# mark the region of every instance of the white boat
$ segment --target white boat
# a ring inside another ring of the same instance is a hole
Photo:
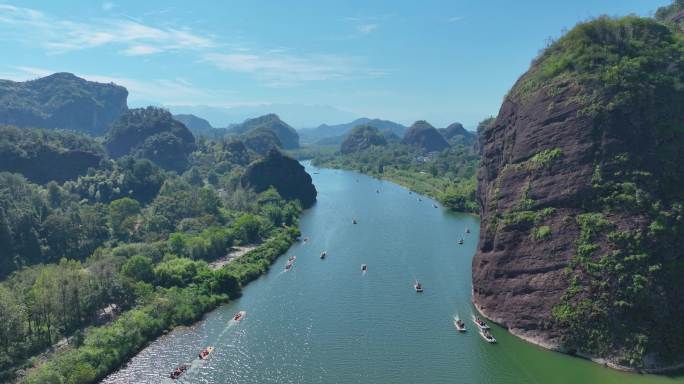
[[[479,333],[483,339],[489,343],[496,343],[497,341],[489,331],[485,329],[480,329]]]
[[[291,256],[288,260],[288,261],[285,267],[285,270],[288,271],[291,269],[296,259],[296,256]]]
[[[327,255],[327,251],[323,251],[320,255],[320,259],[324,259]]]
[[[454,317],[454,322],[453,320],[454,325],[459,332],[464,332],[466,331],[466,327],[464,322],[459,318],[458,317]]]
[[[214,347],[210,346],[209,346],[199,353],[199,358],[205,361],[214,350]]]
[[[483,330],[487,330],[491,328],[482,320],[479,317],[473,316],[473,322],[477,325],[479,329]]]
[[[415,291],[419,293],[422,293],[423,291],[423,287],[416,279],[414,286]]]
[[[244,317],[246,315],[246,311],[240,311],[236,313],[233,318],[234,321],[241,321]]]
[[[465,241],[461,238],[458,242],[459,245],[462,245],[464,242]]]

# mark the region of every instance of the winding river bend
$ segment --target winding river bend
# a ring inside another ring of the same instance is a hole
[[[103,383],[170,383],[167,374],[180,363],[191,363],[191,367],[178,383],[574,383],[661,383],[684,382],[683,376],[649,376],[617,372],[580,359],[542,350],[517,339],[496,327],[491,331],[500,343],[489,346],[477,333],[471,320],[471,260],[476,248],[479,224],[474,216],[448,213],[429,198],[412,194],[398,185],[351,172],[323,169],[317,173],[307,164],[319,192],[317,204],[302,216],[301,231],[310,240],[294,245],[285,256],[278,259],[268,274],[246,287],[241,298],[216,310],[194,326],[178,328],[149,345],[119,371],[106,378]],[[459,335],[452,322],[455,314],[466,320],[468,331]],[[208,360],[198,361],[197,353],[208,344],[216,347]],[[284,273],[284,265],[291,254],[298,257],[291,271]],[[247,310],[247,316],[239,323],[230,320],[237,310]],[[414,278],[424,284],[425,292],[418,295],[413,288]],[[323,249],[329,252],[324,260],[318,258]],[[368,272],[361,273],[360,264],[367,264]],[[462,236],[465,244],[457,245]]]

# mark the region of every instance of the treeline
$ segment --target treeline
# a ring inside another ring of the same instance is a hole
[[[477,178],[477,171],[479,163],[479,153],[476,147],[468,145],[456,144],[436,154],[426,154],[415,148],[395,142],[382,146],[372,146],[364,150],[343,154],[338,152],[332,153],[326,151],[314,156],[312,163],[316,166],[338,168],[354,170],[374,176],[389,179],[417,192],[435,197],[446,207],[455,211],[466,212],[478,212],[479,208],[476,200]]]

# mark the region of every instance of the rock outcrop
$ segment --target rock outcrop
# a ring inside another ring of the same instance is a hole
[[[387,141],[382,133],[379,132],[377,128],[367,125],[363,125],[354,128],[341,144],[340,152],[344,154],[361,151],[369,148],[372,146],[383,146],[387,144]]]
[[[426,152],[432,152],[441,151],[449,146],[448,142],[444,138],[434,127],[425,121],[420,120],[416,122],[406,131],[402,142],[407,145],[419,148]]]
[[[484,315],[508,328],[514,334],[545,347],[583,354],[616,366],[654,370],[684,362],[684,286],[680,277],[684,275],[684,172],[681,166],[684,159],[684,51],[671,29],[650,19],[631,17],[620,19],[603,18],[579,25],[543,52],[507,95],[494,123],[483,125],[480,140],[482,155],[478,192],[482,219],[478,250],[473,261],[473,302]]]
[[[50,131],[37,129],[0,126],[0,171],[4,171],[23,174],[27,179],[37,183],[46,183],[53,180],[59,182],[75,179],[79,176],[86,174],[89,168],[98,168],[105,155],[100,145],[89,137],[70,132]]]
[[[21,127],[31,127],[51,129],[67,129],[86,133],[96,136],[102,135],[111,123],[127,110],[127,99],[128,93],[125,88],[112,83],[106,84],[88,81],[69,73],[56,73],[49,76],[30,81],[20,82],[5,80],[0,80],[0,124],[6,124]]]
[[[299,200],[304,208],[312,206],[316,199],[317,193],[315,186],[313,185],[311,176],[305,171],[304,167],[295,160],[282,154],[277,149],[273,149],[268,152],[266,157],[256,161],[248,166],[241,180],[242,186],[252,188],[257,192],[262,192],[273,186],[284,199],[295,199]]]

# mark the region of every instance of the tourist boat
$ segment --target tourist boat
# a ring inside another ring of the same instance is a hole
[[[246,315],[246,311],[240,311],[236,313],[233,318],[234,321],[241,321],[244,317]]]
[[[459,245],[462,245],[464,242],[463,238],[461,238],[458,242]]]
[[[288,260],[288,261],[285,267],[285,270],[288,271],[291,269],[296,259],[296,256],[291,256]]]
[[[498,342],[496,340],[490,332],[486,329],[480,329],[479,333],[483,338],[483,339],[489,343],[494,343]]]
[[[366,272],[367,270],[367,266],[366,264],[362,264],[361,267],[361,271]]]
[[[352,222],[353,224],[357,224],[357,220],[355,219],[353,219]]]
[[[214,347],[210,346],[206,348],[199,353],[199,358],[205,361],[214,350]]]
[[[465,231],[467,234],[471,233],[470,229],[468,228],[467,227]]]
[[[420,198],[416,199],[419,201],[422,201],[422,199]]]
[[[464,322],[458,317],[454,317],[454,325],[459,332],[464,332],[466,331],[466,327]]]
[[[189,364],[182,364],[178,366],[175,369],[169,376],[171,379],[176,380],[188,370],[190,366]]]
[[[414,286],[415,291],[419,293],[422,293],[423,291],[423,287],[416,279]]]
[[[378,193],[379,195],[380,191],[376,189],[376,193]]]
[[[323,251],[320,255],[320,259],[324,259],[327,255],[327,251]]]
[[[433,204],[434,209],[435,208],[437,208],[439,207],[435,204]]]
[[[473,316],[473,322],[482,330],[487,330],[491,328],[482,320],[479,317]]]

